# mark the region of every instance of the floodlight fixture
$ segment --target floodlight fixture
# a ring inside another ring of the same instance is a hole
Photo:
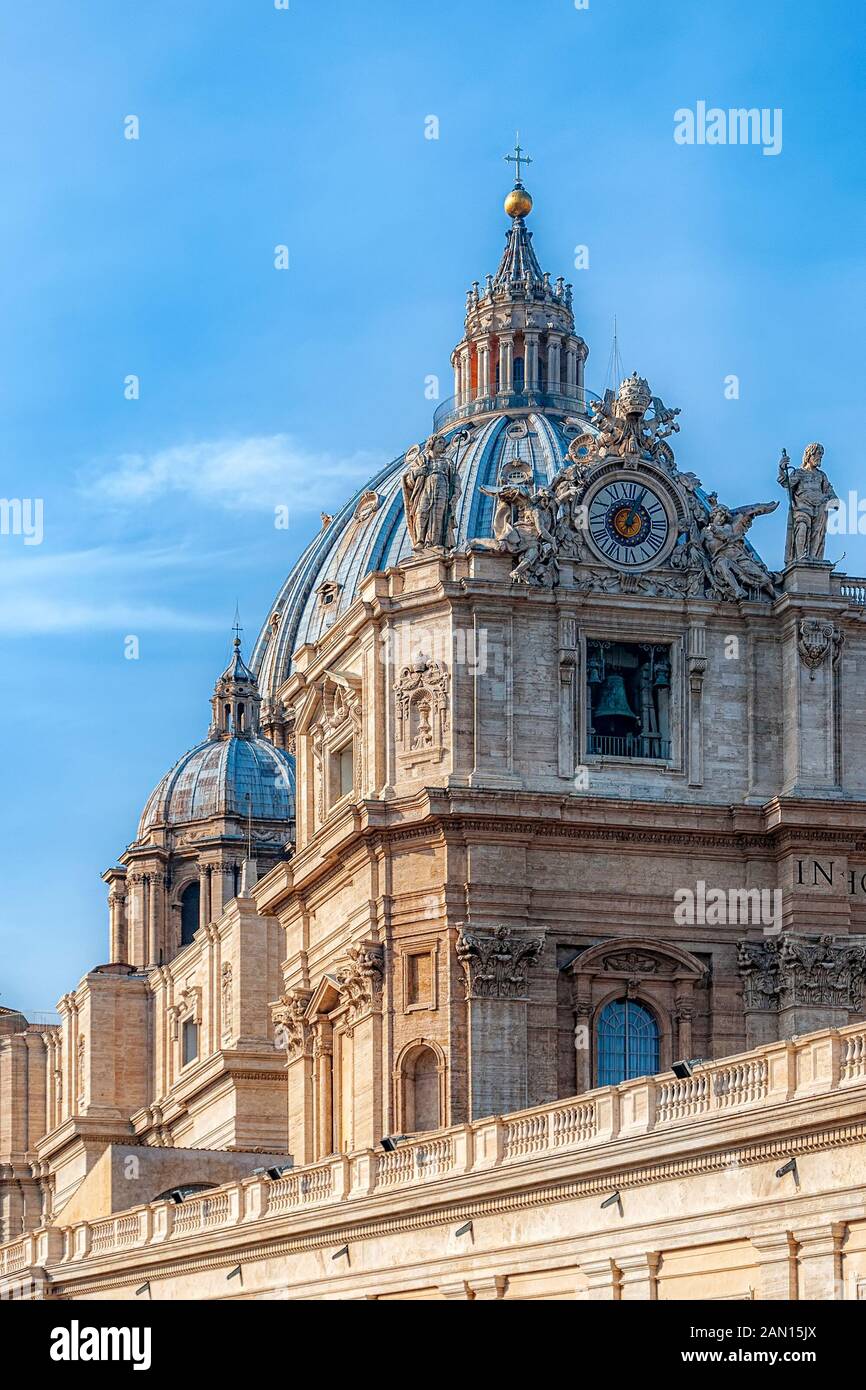
[[[685,1079],[691,1076],[695,1070],[704,1064],[704,1058],[684,1058],[674,1062],[671,1069],[674,1075],[679,1079]]]
[[[380,1141],[381,1148],[386,1152],[393,1152],[400,1143],[405,1141],[412,1136],[402,1134],[395,1135],[383,1136]]]

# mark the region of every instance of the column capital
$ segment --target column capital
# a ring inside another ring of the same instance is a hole
[[[621,1297],[625,1300],[634,1300],[643,1299],[651,1301],[656,1300],[658,1295],[657,1284],[658,1269],[661,1258],[660,1252],[640,1252],[632,1255],[617,1255],[617,1263],[621,1276]]]
[[[621,1274],[617,1264],[610,1256],[601,1258],[579,1261],[578,1268],[587,1280],[588,1288],[578,1292],[577,1297],[595,1301],[619,1301],[621,1294]]]
[[[503,1299],[506,1285],[506,1277],[502,1275],[494,1275],[485,1277],[473,1277],[471,1281],[472,1292],[476,1300],[486,1300]]]

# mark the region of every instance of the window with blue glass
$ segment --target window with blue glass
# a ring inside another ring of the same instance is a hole
[[[627,998],[607,1003],[599,1015],[596,1032],[597,1052],[597,1085],[617,1084],[623,1081],[657,1073],[660,1069],[658,1024],[653,1014],[640,1004]]]

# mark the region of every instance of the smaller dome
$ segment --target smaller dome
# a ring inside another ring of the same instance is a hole
[[[149,830],[159,825],[171,826],[233,815],[246,819],[251,812],[253,820],[289,822],[294,818],[295,784],[294,759],[263,737],[222,739],[210,738],[188,751],[160,781],[148,799],[139,824],[138,839],[144,838]]]
[[[235,637],[230,663],[217,680],[211,700],[212,718],[207,738],[184,754],[150,794],[139,823],[138,840],[142,840],[155,826],[169,827],[229,816],[287,824],[294,819],[295,797],[294,758],[260,734],[260,697],[256,677],[242,660],[239,638]]]
[[[517,184],[506,197],[504,201],[504,211],[513,218],[524,217],[530,213],[533,205],[532,197],[522,185]]]

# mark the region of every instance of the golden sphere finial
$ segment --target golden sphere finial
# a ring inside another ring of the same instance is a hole
[[[533,201],[526,189],[520,184],[515,184],[514,188],[510,191],[504,201],[504,210],[512,218],[521,218],[527,216],[532,209]]]
[[[521,178],[521,166],[531,163],[533,159],[524,153],[519,141],[519,132],[517,132],[514,153],[504,156],[505,162],[515,165],[515,182],[514,187],[504,201],[505,212],[511,217],[515,219],[527,216],[532,208],[533,202],[531,197],[524,187]]]

